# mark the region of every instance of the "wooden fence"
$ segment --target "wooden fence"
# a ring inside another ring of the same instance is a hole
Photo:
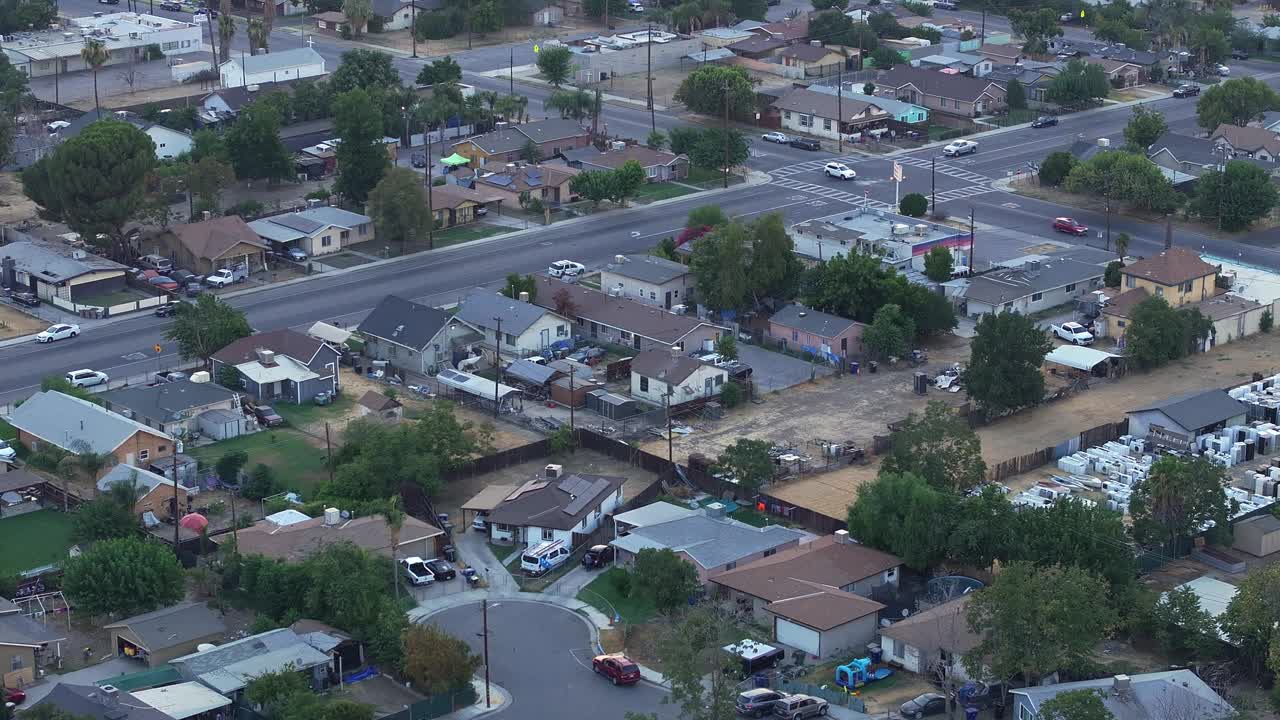
[[[1127,434],[1129,423],[1127,418],[1119,422],[1106,423],[1084,431],[1077,436],[1054,446],[1042,448],[1033,452],[998,463],[988,468],[987,479],[992,482],[1000,482],[1006,478],[1041,467],[1063,457],[1084,449],[1102,444]]]

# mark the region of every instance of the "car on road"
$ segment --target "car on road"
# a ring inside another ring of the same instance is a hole
[[[1187,98],[1197,96],[1200,94],[1200,85],[1184,84],[1174,89],[1172,96],[1175,98]]]
[[[286,252],[287,259],[297,262],[303,262],[307,260],[308,256],[306,252],[300,248],[296,247],[290,247]]]
[[[414,152],[411,156],[411,163],[413,168],[426,168],[426,157],[425,153],[419,152]]]
[[[829,162],[824,167],[824,174],[829,177],[845,180],[851,180],[856,178],[856,172],[843,163],[835,162]]]
[[[14,303],[28,307],[38,307],[41,303],[40,297],[28,292],[12,293],[11,299]]]
[[[970,140],[957,140],[947,145],[943,149],[943,154],[948,157],[956,157],[962,155],[975,153],[978,148],[978,143]]]
[[[950,0],[935,0],[932,5],[934,9],[953,11],[958,10],[958,5]]]
[[[1248,60],[1250,56],[1247,51],[1236,49],[1238,50],[1233,50],[1230,54],[1230,58],[1237,60]]]
[[[566,277],[575,277],[584,273],[586,269],[584,265],[573,261],[565,260],[560,260],[552,263],[548,268],[548,275],[555,278]]]
[[[65,377],[66,381],[74,387],[90,387],[108,383],[109,377],[104,373],[99,371],[88,369],[82,369],[66,373]]]
[[[6,440],[0,439],[0,462],[12,463],[16,459],[17,455],[16,450]]]
[[[735,701],[735,710],[739,715],[758,718],[771,713],[776,702],[788,696],[784,693],[766,688],[754,688],[739,694]]]
[[[270,405],[254,405],[252,411],[254,416],[263,427],[275,427],[285,425],[285,421]]]
[[[1054,116],[1040,116],[1030,124],[1032,128],[1044,128],[1058,125],[1058,118]]]
[[[811,151],[817,151],[821,150],[821,144],[816,140],[804,138],[794,138],[789,141],[789,146],[800,149]]]
[[[1230,67],[1219,63],[1214,68],[1214,73],[1221,77],[1225,77],[1230,76],[1231,72]]]
[[[420,557],[414,556],[400,559],[401,572],[411,584],[417,586],[424,585],[428,585],[434,582],[435,578],[431,571]]]
[[[432,574],[435,580],[440,581],[445,581],[454,579],[457,573],[453,567],[446,561],[442,559],[437,558],[425,561],[426,566]]]
[[[812,717],[828,715],[828,701],[807,695],[798,694],[782,698],[776,701],[773,707],[774,716],[790,720],[801,720]]]
[[[119,5],[119,0],[98,0],[99,5],[100,4],[115,5]]]
[[[762,135],[762,140],[780,144],[786,144],[790,142],[791,138],[787,135],[781,132],[774,131]]]
[[[614,559],[614,549],[611,545],[593,545],[584,555],[582,561],[582,565],[587,568],[601,568],[611,563]]]
[[[183,9],[182,3],[170,0],[166,0],[160,4],[161,9],[172,12],[181,12]]]
[[[606,677],[615,685],[632,685],[638,683],[641,678],[639,667],[636,663],[624,655],[620,654],[596,655],[591,662],[593,671]]]
[[[946,697],[938,693],[924,693],[902,704],[900,711],[903,717],[910,718],[921,718],[927,716],[941,714],[946,711]]]
[[[80,331],[79,325],[74,324],[55,324],[38,334],[36,338],[38,343],[47,343],[59,340],[78,337]]]
[[[3,698],[6,706],[10,708],[15,707],[25,701],[26,697],[25,692],[19,689],[7,687],[3,689]]]
[[[1083,326],[1079,323],[1071,321],[1060,324],[1051,324],[1051,330],[1056,337],[1076,345],[1086,345],[1091,344],[1094,340],[1094,336]]]
[[[1090,229],[1087,226],[1069,217],[1057,217],[1053,222],[1052,226],[1055,231],[1081,236],[1086,235]]]

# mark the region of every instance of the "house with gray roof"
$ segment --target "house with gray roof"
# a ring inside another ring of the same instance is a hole
[[[690,349],[701,347],[708,341],[713,342],[729,330],[691,316],[667,311],[626,297],[618,296],[543,276],[536,276],[537,292],[532,302],[553,309],[562,300],[567,313],[572,308],[571,318],[576,324],[575,333],[591,339],[632,347],[638,350],[679,348]]]
[[[866,326],[856,321],[812,309],[800,304],[789,304],[769,318],[769,336],[786,348],[809,353],[825,358],[842,360],[860,352],[860,338]]]
[[[1235,424],[1244,424],[1249,408],[1241,401],[1231,397],[1225,390],[1215,389],[1177,395],[1152,405],[1128,411],[1130,434],[1151,439],[1156,442],[1185,449],[1194,438]]]
[[[21,289],[29,291],[47,301],[57,297],[75,302],[84,302],[95,297],[125,290],[127,266],[93,254],[85,249],[58,242],[49,242],[33,238],[0,246],[0,259],[11,259],[14,263],[17,283]]]
[[[121,691],[112,686],[99,687],[94,685],[82,685],[66,683],[56,683],[49,692],[30,708],[53,706],[77,719],[104,720],[174,720],[172,716],[150,705],[128,692]]]
[[[736,569],[740,565],[770,556],[779,551],[797,546],[806,533],[776,525],[755,527],[723,516],[723,507],[712,507],[701,513],[665,522],[632,528],[627,535],[616,538],[610,544],[616,549],[618,563],[631,564],[639,552],[645,549],[668,549],[692,564],[697,570],[701,582],[708,583],[714,574]]]
[[[521,160],[524,148],[531,143],[539,149],[541,157],[550,158],[570,150],[586,147],[589,143],[590,133],[575,120],[553,118],[502,128],[454,143],[452,147],[453,151],[470,159],[474,168],[494,163],[503,164]]]
[[[610,516],[623,501],[623,487],[627,478],[579,473],[565,473],[562,467],[552,465],[547,471],[515,488],[488,513],[487,522],[490,539],[498,542],[534,545],[543,542],[559,541],[574,549],[601,525],[605,516]]]
[[[694,289],[696,284],[689,267],[685,264],[650,255],[623,255],[624,262],[610,264],[601,271],[601,288],[608,293],[669,309],[676,305],[689,305],[693,302]]]
[[[1147,148],[1147,157],[1160,167],[1198,177],[1206,171],[1216,169],[1225,161],[1233,161],[1245,162],[1261,168],[1270,173],[1276,172],[1280,167],[1274,160],[1262,157],[1249,157],[1243,154],[1232,157],[1229,151],[1225,153],[1212,139],[1194,137],[1177,133],[1166,132]]]
[[[148,463],[174,454],[174,440],[170,435],[108,410],[97,404],[50,390],[36,393],[15,409],[6,420],[18,430],[18,441],[32,452],[38,452],[48,444],[76,455],[86,448],[92,452],[113,454],[116,464],[136,465]]]
[[[8,677],[10,672],[23,672],[25,682],[35,682],[35,672],[44,668],[60,656],[60,643],[67,639],[65,631],[55,622],[39,622],[26,615],[18,605],[0,597],[0,657],[4,658],[5,676]]]
[[[971,278],[964,292],[968,316],[973,317],[1006,311],[1028,314],[1074,301],[1102,287],[1106,262],[1094,263],[1048,255],[1037,255],[1012,261],[1005,266]]]
[[[364,355],[419,374],[434,375],[442,368],[452,366],[454,347],[461,348],[479,338],[459,323],[448,312],[388,294],[359,325],[358,330],[365,340]]]
[[[864,95],[862,99],[838,96],[798,88],[791,91],[773,103],[773,108],[781,114],[781,125],[784,130],[833,139],[840,135],[845,135],[881,126],[890,119],[890,115],[876,104],[876,99]]]
[[[371,241],[375,236],[374,222],[369,216],[334,207],[321,206],[264,218],[250,222],[249,227],[278,251],[286,251],[290,248],[299,247],[311,257],[338,252],[349,245]]]
[[[305,639],[289,628],[281,628],[230,642],[208,650],[173,658],[170,662],[185,680],[200,682],[215,691],[229,697],[240,693],[254,678],[264,674],[291,670],[302,675],[313,689],[321,689],[331,657],[307,643]]]
[[[711,363],[707,363],[686,354],[662,349],[643,351],[632,358],[630,391],[632,396],[656,406],[677,407],[686,403],[718,397],[721,390],[729,378],[728,370]]]
[[[214,377],[219,377],[225,367],[237,369],[245,393],[266,402],[277,399],[298,404],[311,401],[319,392],[338,393],[340,382],[338,367],[341,351],[325,342],[286,328],[240,338],[217,351],[210,357]]]
[[[986,78],[978,78],[961,75],[948,74],[928,69],[903,66],[894,68],[884,73],[875,81],[875,85],[891,88],[896,98],[915,104],[922,105],[935,112],[966,117],[975,117],[1001,110],[1006,107],[1005,90],[1003,86]]]
[[[1129,676],[1123,675],[1092,680],[1011,689],[1014,704],[1012,718],[1037,718],[1045,702],[1065,692],[1091,690],[1098,694],[1107,710],[1115,720],[1148,720],[1178,718],[1193,718],[1197,720],[1223,720],[1237,716],[1235,709],[1191,670],[1182,669]]]
[[[274,83],[326,75],[325,59],[310,46],[255,55],[233,54],[231,58],[219,66],[222,87],[244,87],[265,83]]]
[[[99,394],[108,409],[173,436],[181,436],[201,431],[200,419],[205,412],[217,410],[240,411],[241,405],[238,392],[210,382],[198,383],[185,379],[152,385],[129,386]],[[243,427],[232,427],[230,436],[225,432],[217,433],[216,440],[237,436],[243,432]]]
[[[525,299],[513,299],[487,289],[477,288],[467,295],[454,317],[482,336],[481,345],[492,354],[496,349],[505,361],[536,355],[550,355],[553,345],[571,342],[574,329],[570,320],[546,307]]]
[[[838,93],[837,86],[814,83],[809,86],[808,90],[833,96],[838,94],[844,99],[873,104],[890,115],[895,121],[912,124],[927,122],[929,111],[924,107],[889,97],[866,95],[858,91],[864,86],[846,82]]]
[[[200,643],[221,643],[228,629],[220,613],[210,609],[205,603],[183,602],[178,604],[128,618],[103,626],[110,634],[112,648],[117,656],[136,658],[150,667],[165,666],[171,659],[194,653]]]

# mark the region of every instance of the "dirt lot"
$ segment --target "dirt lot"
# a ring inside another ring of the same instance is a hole
[[[5,305],[0,305],[0,340],[28,335],[42,330],[47,327],[48,323],[18,310],[17,308]]]
[[[36,205],[25,197],[17,173],[5,172],[0,174],[0,224],[14,224],[36,217]]]

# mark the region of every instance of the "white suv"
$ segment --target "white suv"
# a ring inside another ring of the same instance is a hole
[[[555,278],[564,277],[575,277],[585,272],[585,266],[576,262],[565,260],[552,262],[548,269],[548,275]]]
[[[17,458],[16,450],[6,440],[0,439],[0,462],[12,463]]]
[[[826,176],[844,180],[851,180],[856,178],[856,172],[843,163],[833,162],[829,162],[824,167],[824,173]]]
[[[107,383],[110,379],[106,374],[99,371],[88,369],[79,370],[68,372],[65,376],[66,381],[75,387],[89,387]]]
[[[978,143],[970,140],[956,140],[943,148],[943,155],[950,157],[975,153],[978,147]]]

